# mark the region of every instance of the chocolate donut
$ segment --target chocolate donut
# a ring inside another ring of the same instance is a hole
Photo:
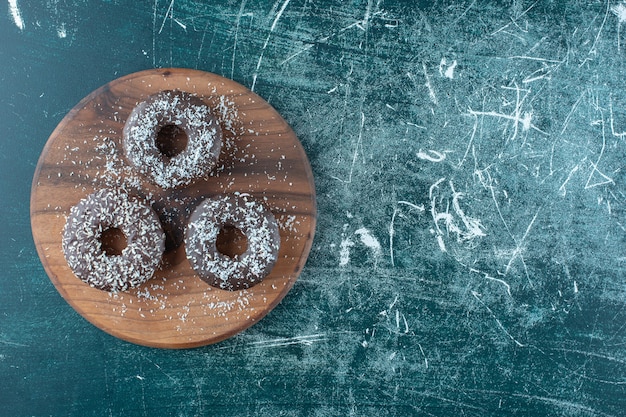
[[[186,92],[165,90],[149,97],[135,107],[126,121],[123,131],[123,145],[126,158],[141,172],[149,177],[151,181],[163,188],[171,188],[189,184],[194,179],[205,176],[216,167],[221,148],[222,132],[217,120],[209,108],[201,99]],[[159,142],[162,135],[181,138],[180,142],[184,142],[186,136],[186,143],[175,143],[174,146],[163,145]]]
[[[277,259],[280,245],[280,236],[276,219],[269,209],[250,195],[237,193],[230,195],[221,195],[206,199],[191,214],[185,236],[185,245],[187,257],[196,273],[211,286],[226,290],[238,290],[248,288],[261,281],[272,269]],[[239,229],[247,239],[247,248],[242,254],[231,257],[220,252],[217,247],[218,236],[221,230],[228,226]]]
[[[151,207],[123,192],[104,189],[91,194],[72,207],[63,231],[62,242],[63,251],[68,264],[78,278],[95,288],[112,292],[123,291],[137,286],[150,279],[160,263],[165,243],[165,236],[156,214]],[[103,234],[114,229],[120,231],[126,239],[126,247],[122,249],[120,254],[108,254],[103,247]]]

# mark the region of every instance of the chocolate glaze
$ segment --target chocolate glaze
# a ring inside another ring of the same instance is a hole
[[[222,144],[222,133],[220,125],[210,109],[201,99],[186,92],[166,90],[150,96],[135,107],[127,119],[123,131],[123,145],[126,158],[141,172],[162,188],[171,188],[186,185],[195,179],[205,177],[216,167]],[[187,138],[186,147],[172,156],[160,149],[157,139],[160,131],[164,128],[173,132],[182,130]]]
[[[152,277],[160,262],[165,247],[165,236],[156,214],[150,206],[121,191],[103,189],[87,196],[71,209],[63,231],[62,244],[64,254],[69,266],[77,277],[91,286],[102,290],[115,292],[122,291],[138,286]],[[111,228],[118,228],[126,238],[126,246],[119,255],[107,255],[103,249],[101,240],[103,232]]]
[[[265,205],[248,194],[237,194],[221,195],[206,199],[197,207],[190,217],[185,236],[185,246],[187,257],[195,271],[201,278],[210,285],[221,289],[233,291],[248,288],[262,281],[271,271],[277,259],[280,245],[280,235],[275,217]],[[221,229],[227,225],[239,229],[247,239],[247,249],[241,254],[230,257],[217,250],[216,241]]]

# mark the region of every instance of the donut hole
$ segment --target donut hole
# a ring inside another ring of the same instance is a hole
[[[218,234],[216,241],[216,249],[222,254],[232,258],[243,254],[247,249],[248,244],[246,235],[239,229],[231,225],[224,225]]]
[[[125,235],[122,230],[116,227],[111,227],[104,230],[101,235],[100,240],[102,251],[108,256],[116,256],[121,255],[123,250],[127,247],[127,239]]]
[[[186,149],[188,142],[188,137],[184,130],[178,126],[173,124],[169,124],[160,128],[156,135],[155,144],[161,154],[167,158],[172,158],[181,153]]]

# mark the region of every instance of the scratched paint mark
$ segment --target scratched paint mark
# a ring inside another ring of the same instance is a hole
[[[514,124],[514,129],[509,140],[513,140],[517,138],[519,131],[520,126],[523,133],[533,129],[543,134],[547,135],[547,133],[543,131],[534,124],[532,123],[533,117],[533,111],[523,111],[522,108],[526,99],[531,92],[531,89],[522,89],[517,86],[513,87],[515,88],[503,87],[505,89],[513,89],[516,93],[516,101],[513,113],[511,114],[502,113],[495,111],[476,111],[469,108],[469,114],[473,116],[482,116],[493,117],[512,121]],[[523,97],[521,95],[522,91],[525,93]]]
[[[611,11],[618,17],[619,23],[626,23],[626,2],[623,2],[619,4],[611,7]]]
[[[451,80],[454,79],[454,72],[457,66],[457,61],[455,60],[454,59],[452,63],[448,64],[446,58],[442,58],[439,65],[439,72],[440,76],[447,78]]]
[[[280,64],[281,66],[291,61],[300,55],[310,50],[315,46],[319,44],[326,44],[343,34],[354,28],[357,28],[366,33],[372,19],[383,21],[385,28],[394,29],[399,26],[399,20],[388,16],[384,10],[377,10],[372,13],[373,0],[369,0],[367,4],[363,19],[357,20],[330,33],[317,37],[313,43],[307,43],[296,51],[287,56]]]
[[[527,227],[525,232],[521,239],[517,243],[517,245],[509,261],[506,266],[505,275],[510,271],[512,265],[516,258],[520,257],[522,260],[521,255],[523,251],[523,246],[539,214],[540,209],[538,209],[530,222]]]
[[[175,1],[176,0],[171,0],[171,1],[167,10],[164,17],[160,27],[157,34],[161,34],[164,28],[166,22],[168,18],[169,17],[173,18],[173,9]]]
[[[9,5],[9,10],[14,22],[14,23],[20,30],[24,30],[25,27],[21,12],[18,6],[17,1],[18,0],[10,0],[8,1]]]
[[[393,241],[394,243],[394,237],[396,233],[395,225],[395,221],[396,217],[399,212],[399,208],[395,207],[393,212],[388,230],[389,240],[389,244],[390,260],[392,268],[395,267],[394,250]],[[396,203],[399,205],[407,205],[410,209],[414,209],[421,213],[425,211],[424,205],[419,206],[413,203],[407,201],[401,200]]]
[[[11,346],[24,347],[29,347],[28,345],[20,343],[7,340],[0,338],[0,344]],[[4,336],[0,334],[0,337]]]
[[[611,12],[618,18],[617,29],[617,48],[619,54],[621,51],[621,28],[622,24],[626,23],[626,2],[622,2],[622,3],[615,5],[611,8]]]
[[[425,63],[422,63],[422,67],[425,80],[425,84],[423,84],[427,87],[429,96],[434,105],[438,105],[438,99],[433,85]]]
[[[381,247],[379,241],[371,233],[371,231],[363,227],[359,229],[354,232],[356,235],[360,237],[360,241],[367,247],[371,249],[376,255],[380,255],[381,251]]]
[[[345,267],[350,261],[350,248],[354,246],[354,242],[352,240],[350,236],[346,235],[346,231],[349,226],[348,224],[344,224],[340,246],[340,250],[339,257],[340,255],[339,264],[340,267]]]
[[[417,154],[418,158],[432,162],[441,162],[446,158],[446,154],[438,151],[432,150],[423,151],[420,149]]]
[[[65,24],[61,24],[57,29],[57,36],[61,39],[63,39],[67,37],[67,32]]]
[[[577,165],[572,168],[568,174],[567,178],[565,180],[561,185],[559,188],[559,190],[561,194],[564,198],[567,194],[567,189],[566,187],[568,183],[571,179],[574,174],[578,171],[579,167],[579,165]]]
[[[350,167],[349,173],[347,179],[343,179],[335,176],[330,177],[334,179],[346,184],[352,183],[354,170],[359,156],[359,150],[363,154],[362,148],[363,136],[365,123],[366,119],[365,115],[361,110],[360,115],[360,122],[357,139],[354,148],[352,156],[352,161]]]
[[[235,62],[236,58],[237,48],[241,19],[243,16],[247,1],[248,0],[242,0],[239,10],[237,14],[235,25],[235,32],[233,45],[233,49],[231,61],[231,79],[234,79]]]
[[[253,76],[253,82],[251,87],[251,91],[255,90],[256,83],[266,49],[269,43],[270,38],[276,27],[283,13],[291,0],[285,0],[276,14],[264,43],[259,57],[257,63]]]
[[[615,137],[622,139],[626,138],[626,130],[622,131],[616,131],[615,124],[615,120],[613,108],[613,101],[611,100],[609,104],[610,116],[610,120],[611,134]]]
[[[430,186],[429,193],[430,207],[430,211],[435,228],[430,231],[435,234],[439,247],[442,252],[447,252],[447,248],[445,244],[444,238],[451,233],[455,234],[459,243],[472,241],[474,239],[486,236],[485,229],[480,219],[472,217],[467,215],[459,203],[463,197],[463,193],[456,191],[452,181],[448,182],[452,194],[451,198],[453,213],[449,209],[450,200],[446,201],[446,210],[439,210],[440,201],[437,192],[446,178],[441,178]],[[443,221],[444,230],[440,225]]]
[[[347,223],[343,225],[343,230],[341,238],[339,256],[339,266],[344,267],[350,263],[350,254],[351,248],[355,246],[355,241],[351,238],[356,235],[359,239],[359,242],[370,250],[374,257],[375,264],[377,263],[382,254],[382,248],[377,238],[372,234],[370,230],[364,227],[359,228],[351,234],[347,233],[349,226]]]
[[[481,299],[481,295],[475,291],[472,290],[471,293],[474,298],[479,301],[479,302],[491,315],[496,322],[498,326],[517,346],[521,347],[525,347],[526,345],[521,343],[514,337],[509,332],[495,314],[487,304]]]
[[[250,349],[263,349],[281,347],[297,345],[310,346],[318,342],[322,342],[327,340],[326,333],[314,333],[316,334],[311,334],[289,337],[285,337],[253,341],[245,343],[244,347]],[[230,347],[224,346],[216,348],[217,350],[230,349]]]
[[[157,12],[158,4],[159,0],[154,0],[153,9],[152,33],[152,63],[153,67],[156,67],[156,38]]]
[[[362,227],[354,232],[355,235],[359,236],[361,243],[370,249],[375,259],[375,265],[377,264],[378,260],[382,254],[382,249],[380,244],[377,238],[373,235],[371,231],[364,227]]]
[[[599,170],[598,167],[603,156],[605,151],[606,145],[606,141],[605,124],[604,120],[600,120],[593,123],[601,125],[602,142],[602,146],[598,156],[595,162],[591,162],[592,169],[590,174],[585,185],[585,189],[588,189],[603,185],[610,184],[614,184],[614,180],[610,177]]]

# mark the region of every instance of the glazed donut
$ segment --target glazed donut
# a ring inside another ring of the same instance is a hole
[[[222,132],[217,120],[209,108],[201,99],[186,92],[165,90],[149,97],[135,107],[126,121],[123,131],[123,145],[126,158],[141,172],[149,177],[151,181],[163,188],[171,188],[189,184],[194,179],[205,176],[216,167],[221,148]],[[174,136],[179,129],[184,132],[187,142],[183,149],[173,155],[161,150],[158,142],[159,134],[164,128],[169,130]]]
[[[62,244],[64,254],[70,268],[78,278],[95,288],[112,292],[123,291],[137,286],[150,279],[160,263],[165,244],[165,236],[156,214],[149,205],[145,204],[123,192],[104,189],[87,196],[71,209],[63,231]],[[111,229],[119,229],[126,239],[126,246],[119,255],[107,254],[103,248],[103,233]]]
[[[185,246],[187,257],[196,273],[211,286],[231,291],[249,288],[262,280],[272,269],[277,259],[280,245],[280,235],[275,217],[266,206],[249,195],[236,193],[231,195],[222,195],[206,199],[191,214],[185,234]],[[247,239],[247,247],[244,253],[230,257],[220,252],[217,248],[216,244],[219,233],[226,225],[239,229]]]

